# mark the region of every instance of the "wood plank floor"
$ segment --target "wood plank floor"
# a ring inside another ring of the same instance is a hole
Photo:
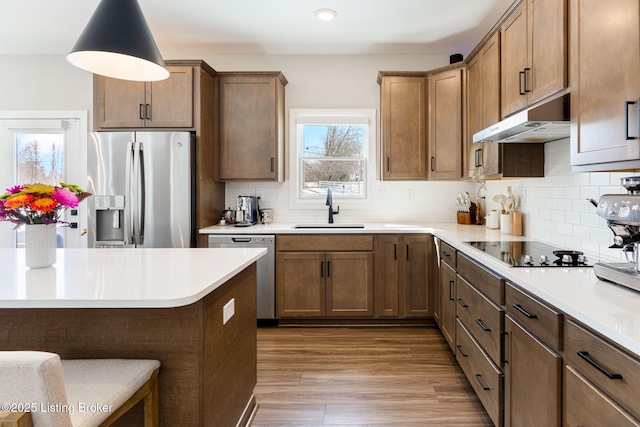
[[[295,328],[289,327],[258,328],[258,378],[255,393],[259,408],[252,425],[256,427],[294,426],[405,427],[444,426],[493,426],[457,363],[453,354],[436,328],[420,327]]]

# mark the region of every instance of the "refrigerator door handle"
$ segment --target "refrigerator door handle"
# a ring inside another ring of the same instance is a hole
[[[128,142],[127,146],[125,162],[125,200],[124,231],[124,245],[130,245],[134,243],[133,238],[133,232],[132,228],[133,222],[133,198],[131,181],[132,179],[133,157],[134,151],[134,142]]]
[[[138,151],[139,155],[138,159],[139,163],[138,178],[137,182],[139,194],[138,205],[138,219],[139,223],[138,234],[138,244],[143,244],[144,242],[145,219],[146,205],[146,196],[145,173],[144,148],[143,144],[139,142],[139,149]]]
[[[140,231],[139,200],[139,168],[140,164],[139,160],[140,150],[140,142],[134,142],[133,155],[133,162],[132,166],[133,174],[132,178],[128,187],[131,194],[131,204],[130,202],[132,219],[132,236],[134,246],[139,244]]]

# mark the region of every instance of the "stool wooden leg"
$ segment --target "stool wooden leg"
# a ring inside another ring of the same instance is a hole
[[[155,370],[150,380],[151,389],[148,394],[144,398],[144,427],[159,427],[159,417],[158,402],[159,398],[158,393],[158,370]]]

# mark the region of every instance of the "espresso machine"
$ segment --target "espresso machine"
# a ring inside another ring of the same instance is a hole
[[[605,219],[614,236],[612,248],[618,248],[622,250],[628,262],[611,263],[599,262],[593,265],[594,272],[599,279],[606,280],[635,290],[640,291],[639,253],[640,249],[640,177],[621,178],[621,183],[627,190],[628,194],[606,194],[600,197],[599,201],[589,200],[596,208],[596,214]]]
[[[250,226],[256,224],[258,221],[258,213],[259,209],[258,204],[258,198],[254,196],[237,196],[236,213],[236,217],[235,226],[239,227],[246,226]]]

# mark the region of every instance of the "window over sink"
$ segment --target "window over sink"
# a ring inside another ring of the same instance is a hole
[[[369,197],[369,181],[372,177],[369,168],[370,159],[375,157],[375,130],[376,110],[336,109],[290,109],[290,160],[290,199],[292,208],[314,208],[320,206],[319,201],[325,201],[328,189],[332,190],[334,202],[338,201],[344,205],[366,204]]]

